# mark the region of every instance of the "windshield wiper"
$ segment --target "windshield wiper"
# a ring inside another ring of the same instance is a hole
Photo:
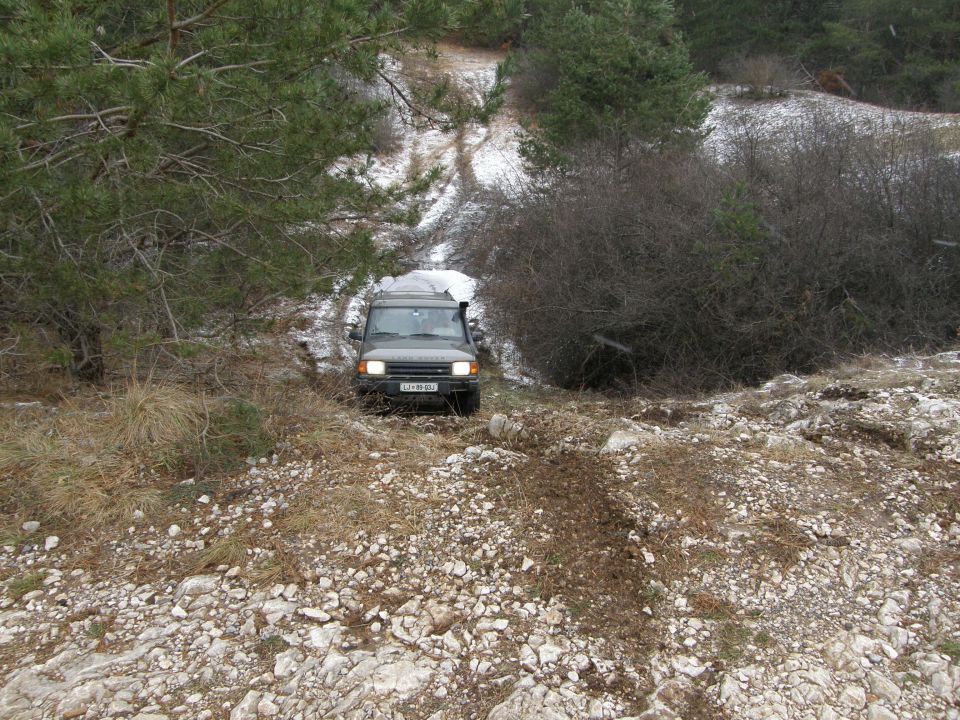
[[[371,336],[398,336],[399,334],[398,332],[378,331],[373,333],[372,331]]]
[[[433,333],[415,333],[408,336],[411,337],[440,337],[440,335]]]

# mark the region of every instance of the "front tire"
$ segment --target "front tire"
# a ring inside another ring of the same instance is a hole
[[[466,417],[471,415],[478,411],[480,407],[480,390],[457,393],[454,399],[454,409],[457,415]]]

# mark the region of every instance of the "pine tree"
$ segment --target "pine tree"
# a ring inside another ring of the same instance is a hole
[[[373,80],[390,81],[383,56],[447,32],[451,15],[443,0],[413,0],[371,3],[360,0],[169,0],[165,2],[0,0],[0,327],[52,327],[60,337],[74,375],[87,381],[102,378],[107,348],[150,337],[177,350],[192,327],[214,332],[279,295],[299,295],[323,286],[338,269],[368,262],[374,249],[360,222],[346,227],[341,220],[392,216],[404,195],[422,188],[425,181],[383,190],[365,181],[362,170],[387,101],[368,89]],[[411,113],[449,125],[494,108],[446,104],[443,92],[434,93],[435,115],[395,85],[393,95]]]
[[[672,3],[662,0],[594,0],[582,3],[565,0],[542,4],[525,38],[529,45],[531,71],[545,79],[546,89],[536,116],[536,125],[524,147],[529,159],[539,163],[550,162],[570,148],[585,141],[602,138],[621,148],[636,140],[655,144],[701,126],[709,103],[701,92],[705,79],[693,72],[685,42],[676,30]]]

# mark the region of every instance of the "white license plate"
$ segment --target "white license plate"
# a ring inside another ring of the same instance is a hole
[[[400,388],[401,392],[422,393],[432,393],[438,391],[438,383],[401,383]]]

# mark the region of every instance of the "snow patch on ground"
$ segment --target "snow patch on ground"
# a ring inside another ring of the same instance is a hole
[[[890,109],[820,92],[796,90],[783,98],[764,100],[752,100],[739,97],[736,86],[716,85],[708,89],[714,94],[713,104],[703,127],[710,133],[704,142],[704,149],[724,159],[730,152],[733,138],[744,127],[759,131],[762,138],[768,140],[782,140],[790,129],[820,113],[853,122],[865,134],[881,126],[892,127],[903,124],[919,127],[937,128],[960,124],[960,115],[945,113],[926,113]]]

